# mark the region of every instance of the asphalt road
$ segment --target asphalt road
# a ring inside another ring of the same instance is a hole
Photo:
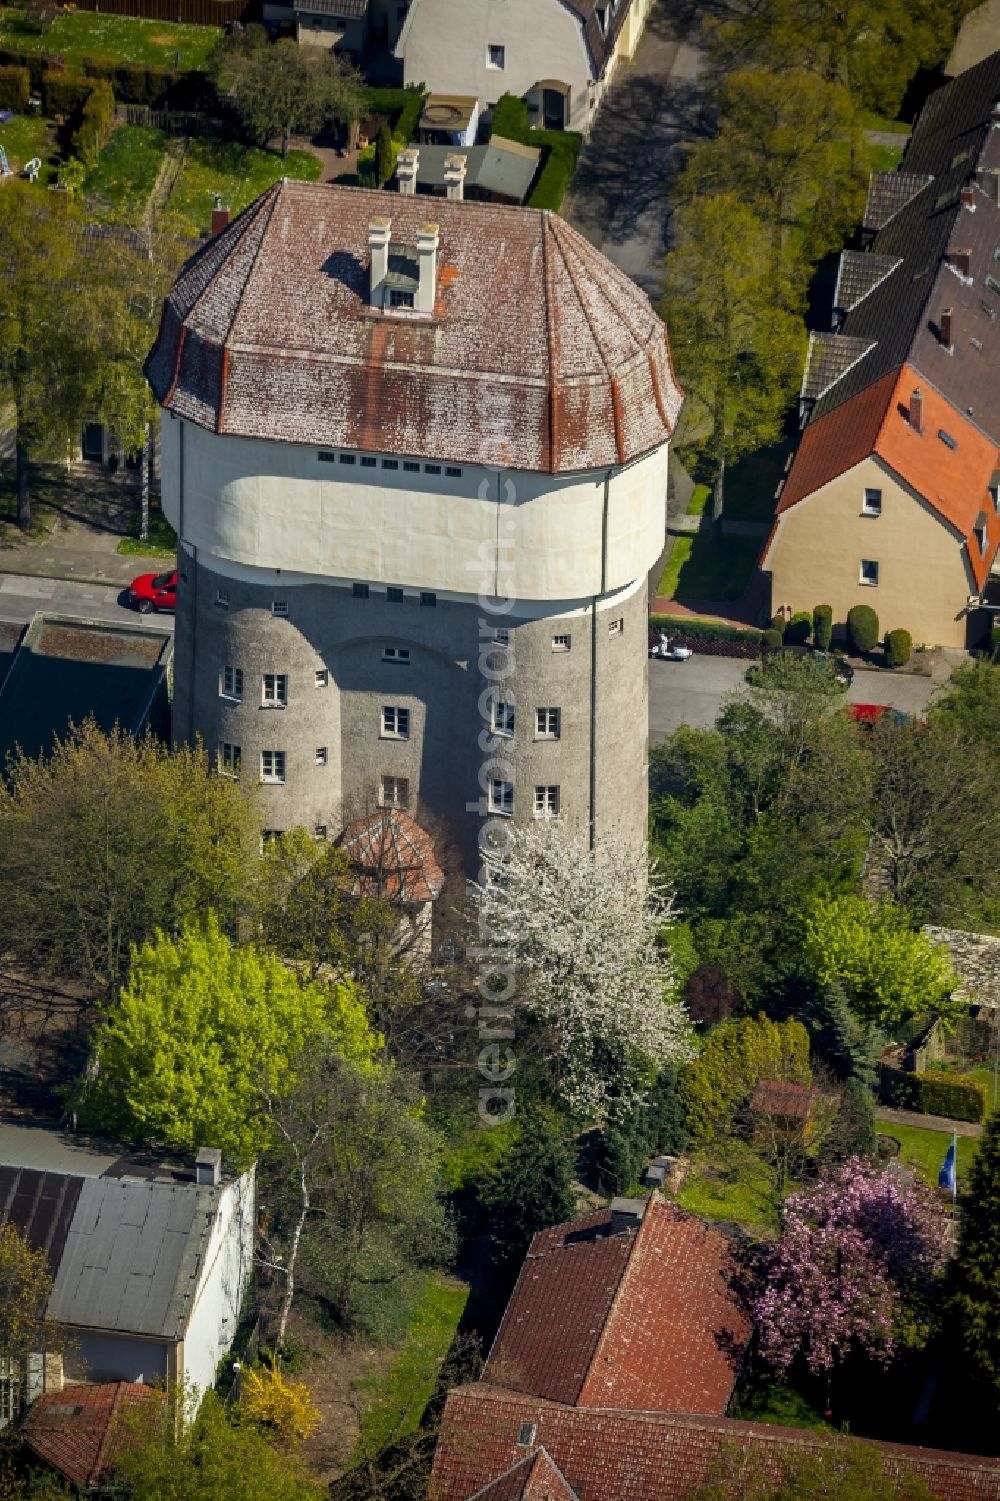
[[[698,728],[709,728],[718,716],[725,699],[744,686],[748,662],[741,659],[696,655],[684,662],[668,662],[653,660],[649,661],[649,732],[651,742],[663,740],[682,723]],[[913,675],[895,675],[873,670],[858,670],[846,697],[850,702],[884,704],[918,716],[924,712],[934,687],[931,678]]]
[[[172,628],[174,618],[168,614],[142,616],[136,611],[118,603],[122,592],[116,588],[9,574],[0,574],[0,620],[27,624],[38,609],[115,623],[148,624],[158,629]]]

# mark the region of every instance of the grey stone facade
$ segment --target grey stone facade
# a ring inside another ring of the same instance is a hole
[[[535,787],[557,787],[560,817],[576,830],[636,842],[644,841],[647,806],[645,764],[647,703],[646,590],[640,587],[626,599],[598,601],[596,610],[531,618],[491,615],[481,638],[481,608],[443,598],[422,605],[420,592],[406,589],[402,603],[389,600],[384,586],[371,585],[368,598],[356,597],[351,586],[316,583],[245,581],[215,572],[182,548],[177,608],[174,734],[179,741],[201,738],[213,755],[225,745],[240,747],[241,776],[259,780],[264,751],[283,752],[285,781],[260,787],[262,824],[267,829],[324,829],[332,838],[347,821],[378,807],[383,776],[406,779],[408,812],[440,819],[450,828],[471,870],[492,776],[514,781],[514,822],[535,818]],[[491,732],[491,697],[515,706],[513,735]],[[288,700],[283,708],[262,703],[264,674],[285,675]],[[409,712],[407,738],[386,736],[381,719],[386,706]],[[558,710],[558,736],[538,738],[536,710]],[[242,674],[242,698],[226,692],[225,668]],[[382,660],[385,647],[409,652],[408,662]],[[508,631],[508,646],[489,646],[495,628]],[[553,650],[554,636],[569,635],[569,650]]]

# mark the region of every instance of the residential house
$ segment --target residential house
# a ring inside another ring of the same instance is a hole
[[[32,1246],[45,1250],[53,1282],[46,1315],[72,1337],[61,1360],[41,1351],[22,1373],[9,1372],[3,1387],[6,1407],[0,1418],[9,1422],[20,1406],[69,1382],[179,1382],[202,1391],[214,1383],[217,1366],[234,1338],[252,1264],[254,1216],[254,1172],[223,1177],[219,1152],[204,1149],[189,1163],[165,1161],[144,1153],[120,1153],[113,1145],[46,1128],[0,1122],[0,1224],[13,1224]]]
[[[906,628],[916,643],[961,647],[981,641],[991,617],[982,606],[1000,541],[1000,51],[937,91],[923,109],[898,172],[872,174],[860,250],[843,251],[834,301],[833,331],[813,335],[799,403],[805,430],[778,498],[775,521],[761,564],[771,578],[772,610],[789,613],[829,602],[840,629],[852,605],[872,605],[883,629]]]
[[[123,1454],[153,1435],[165,1416],[164,1393],[143,1383],[121,1381],[97,1385],[74,1384],[39,1396],[27,1413],[20,1437],[35,1456],[55,1468],[79,1490],[99,1490],[113,1487],[115,1463]]]
[[[493,106],[506,92],[526,100],[532,125],[587,132],[605,89],[619,64],[634,57],[653,0],[506,0],[499,6],[492,0],[412,0],[395,48],[395,55],[403,64],[405,84],[423,83],[436,94],[475,94],[484,106]]]
[[[329,51],[336,50],[359,60],[365,52],[368,34],[368,0],[293,0],[292,9],[294,16],[296,38],[300,44],[321,47]]]
[[[401,808],[387,807],[352,821],[344,828],[337,841],[348,855],[355,878],[351,893],[354,898],[376,897],[386,900],[400,913],[394,941],[407,952],[429,957],[432,938],[432,913],[434,904],[444,887],[444,875],[438,863],[433,842],[427,833]]]
[[[480,1382],[455,1389],[447,1397],[429,1487],[432,1501],[685,1501],[729,1451],[751,1455],[777,1478],[781,1461],[850,1443],[848,1439],[730,1419],[725,1414],[751,1327],[731,1287],[731,1244],[720,1231],[654,1194],[648,1201],[615,1200],[610,1208],[535,1235]],[[879,1443],[889,1477],[919,1476],[939,1501],[1000,1501],[1000,1460]]]

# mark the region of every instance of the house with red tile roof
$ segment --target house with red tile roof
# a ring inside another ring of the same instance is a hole
[[[732,1243],[713,1226],[655,1195],[648,1200],[615,1200],[608,1210],[540,1232],[532,1242],[488,1360],[483,1378],[493,1385],[573,1406],[658,1411],[724,1413],[752,1327],[732,1288]]]
[[[149,1437],[163,1417],[164,1394],[142,1383],[121,1381],[98,1385],[71,1385],[39,1397],[27,1414],[22,1430],[22,1439],[37,1457],[47,1462],[80,1489],[95,1489],[107,1482],[120,1455]]]
[[[843,252],[835,291],[832,332],[812,335],[800,399],[804,432],[778,496],[774,523],[761,564],[770,577],[772,610],[788,614],[828,602],[840,628],[853,605],[872,605],[883,629],[906,628],[917,643],[965,648],[982,640],[992,617],[982,606],[1000,542],[1000,60],[1000,51],[932,94],[914,130],[899,172],[872,174],[860,248]]]

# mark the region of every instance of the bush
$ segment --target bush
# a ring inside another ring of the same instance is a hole
[[[858,605],[850,609],[846,618],[848,641],[855,653],[863,655],[873,651],[879,639],[879,621],[875,610],[866,605]]]
[[[388,125],[383,123],[379,129],[375,145],[375,177],[377,186],[382,187],[393,174],[395,167],[395,152]]]
[[[541,170],[527,201],[529,207],[557,211],[560,207],[573,175],[583,138],[575,132],[533,130],[528,133],[527,144],[543,146]]]
[[[784,635],[784,642],[788,645],[805,645],[808,641],[812,631],[812,615],[805,610],[794,614],[786,627]]]
[[[678,1090],[677,1070],[667,1067],[656,1079],[645,1098],[628,1114],[613,1113],[600,1133],[595,1164],[606,1186],[621,1194],[639,1183],[645,1165],[652,1156],[662,1154],[677,1155],[689,1142]]]
[[[164,105],[169,101],[178,108],[172,96],[179,86],[198,80],[194,85],[198,105],[210,107],[215,98],[213,90],[209,100],[204,97],[207,76],[201,73],[183,74],[169,68],[129,63],[113,57],[88,57],[83,60],[83,71],[86,76],[109,83],[118,99],[131,103],[154,105]]]
[[[897,629],[887,633],[885,640],[885,657],[886,665],[891,668],[900,667],[906,664],[910,659],[912,652],[912,638],[909,632],[903,629]]]
[[[493,108],[490,123],[491,133],[511,140],[520,141],[528,135],[528,108],[524,100],[510,93],[505,93]]]
[[[49,116],[73,116],[82,110],[95,86],[93,79],[62,72],[46,71],[42,76],[42,97],[44,113]]]
[[[64,60],[38,52],[32,52],[3,47],[0,51],[0,65],[22,67],[26,69],[29,75],[31,90],[41,92],[43,76],[46,70],[51,69],[57,70],[61,66],[65,66]]]
[[[916,1103],[912,1107],[924,1113],[979,1123],[986,1117],[986,1089],[981,1083],[952,1075],[927,1072],[910,1076],[916,1081]]]
[[[669,635],[679,635],[688,640],[731,641],[759,645],[763,638],[763,633],[758,630],[733,626],[724,623],[700,619],[696,617],[676,617],[658,614],[649,616],[650,628],[663,630]]]
[[[403,88],[366,87],[363,97],[363,112],[367,115],[383,116],[389,120],[392,138],[399,144],[407,145],[415,134],[426,96],[423,86],[416,85]]]
[[[80,123],[71,140],[71,152],[90,168],[94,165],[107,139],[114,113],[114,98],[111,87],[106,81],[98,81],[94,85],[91,93],[83,107]]]
[[[816,605],[813,611],[813,626],[814,644],[819,650],[828,651],[832,642],[833,612],[832,607],[826,604]]]
[[[782,647],[783,643],[783,638],[780,632],[771,628],[769,628],[763,632],[761,639],[761,644],[766,647],[772,649],[778,649]]]
[[[30,74],[26,68],[13,65],[0,67],[0,108],[22,113],[26,111],[30,92]]]
[[[762,1079],[811,1084],[809,1033],[796,1018],[777,1023],[762,1015],[756,1018],[743,1018],[720,1024],[708,1036],[699,1058],[680,1069],[679,1090],[688,1129],[696,1139],[706,1140],[729,1128],[737,1111],[745,1104],[757,1083]]]
[[[776,614],[771,620],[769,624],[769,629],[776,632],[779,636],[783,638],[786,630],[786,621],[784,616],[780,614]]]
[[[992,626],[990,633],[990,645],[993,651],[1000,649],[1000,625],[996,624]]]

